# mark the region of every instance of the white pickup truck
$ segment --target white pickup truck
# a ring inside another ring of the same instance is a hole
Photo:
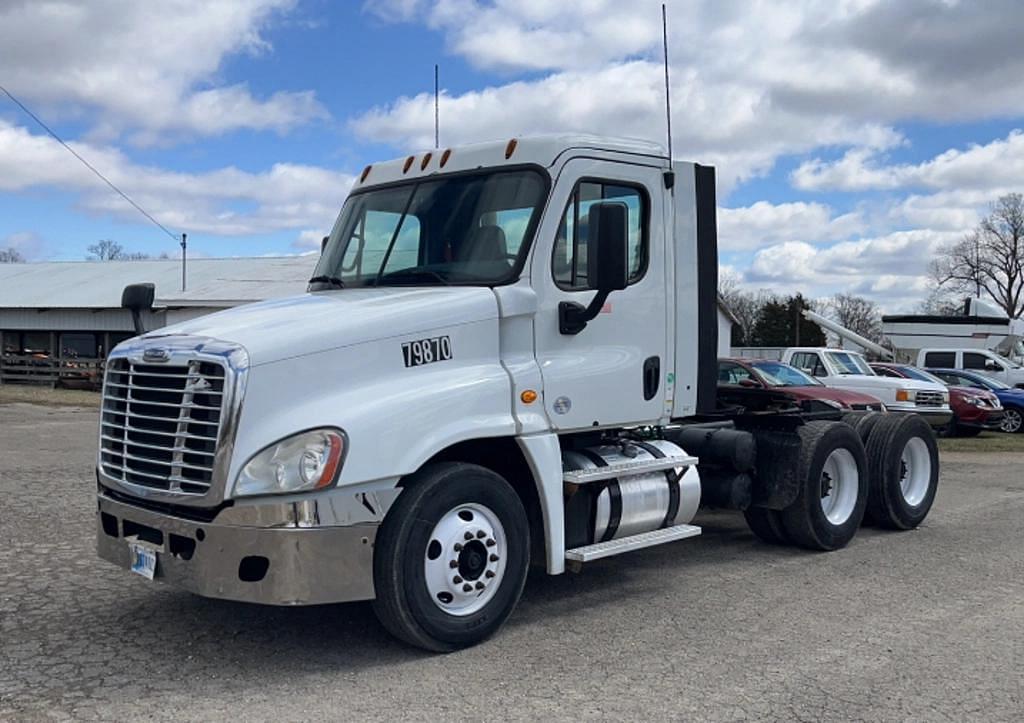
[[[923,368],[937,368],[975,371],[1002,382],[1011,387],[1024,388],[1024,367],[991,350],[985,349],[941,348],[926,348],[919,351],[917,359],[917,366]]]
[[[851,350],[813,347],[787,348],[781,360],[813,376],[827,386],[871,395],[880,399],[890,411],[914,412],[923,416],[934,428],[940,428],[947,424],[952,417],[948,389],[943,385],[910,379],[897,379],[879,376],[874,372],[861,354]]]

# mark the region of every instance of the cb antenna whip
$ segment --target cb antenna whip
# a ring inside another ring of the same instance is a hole
[[[670,103],[669,62],[667,28],[667,13],[665,3],[662,3],[661,9],[662,13],[663,37],[664,66],[665,88],[665,99],[667,130],[667,135],[668,155],[670,163],[673,157],[672,148],[671,108]]]
[[[434,73],[434,131],[435,149],[439,149],[439,66],[435,62]]]

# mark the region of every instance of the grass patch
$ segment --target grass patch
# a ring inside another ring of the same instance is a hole
[[[955,452],[975,452],[980,453],[1003,452],[1015,452],[1024,453],[1024,434],[1010,434],[995,432],[982,432],[979,436],[972,438],[942,438],[938,439],[940,451]]]
[[[55,407],[73,406],[98,408],[101,400],[99,392],[69,389],[53,389],[43,386],[16,384],[5,384],[0,387],[0,405],[16,403],[24,403]]]

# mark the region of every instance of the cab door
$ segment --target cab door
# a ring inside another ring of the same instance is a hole
[[[593,159],[576,159],[566,163],[556,181],[550,206],[537,236],[531,282],[538,296],[538,310],[535,319],[535,347],[544,385],[543,402],[555,429],[566,430],[656,422],[667,418],[666,399],[670,400],[672,360],[667,357],[668,304],[673,295],[667,285],[666,230],[662,167]],[[588,211],[594,204],[607,201],[625,204],[627,211],[628,237],[628,288],[611,292],[600,313],[576,334],[562,332],[559,322],[559,304],[569,301],[586,307],[597,292],[589,289],[586,275],[588,244]]]

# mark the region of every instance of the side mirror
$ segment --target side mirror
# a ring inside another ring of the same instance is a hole
[[[329,240],[329,236],[324,236],[321,241],[321,253],[322,255],[325,250]]]
[[[762,384],[753,379],[749,378],[745,378],[738,381],[738,385],[745,388],[762,388]]]
[[[587,275],[590,288],[602,292],[608,292],[626,289],[628,282],[628,210],[626,204],[619,202],[602,202],[591,205],[588,214]]]
[[[152,310],[155,296],[155,286],[152,282],[127,285],[122,292],[121,306],[131,312],[136,333],[141,336],[145,331],[141,317],[141,312]]]
[[[608,201],[593,204],[588,211],[587,223],[588,233],[586,249],[587,257],[587,277],[589,289],[597,292],[586,308],[575,302],[562,301],[559,305],[559,332],[566,335],[576,335],[600,313],[610,292],[626,289],[628,282],[628,208],[624,203]]]
[[[986,370],[997,371],[1003,371],[1003,367],[996,362],[990,359],[986,359],[985,364]]]

